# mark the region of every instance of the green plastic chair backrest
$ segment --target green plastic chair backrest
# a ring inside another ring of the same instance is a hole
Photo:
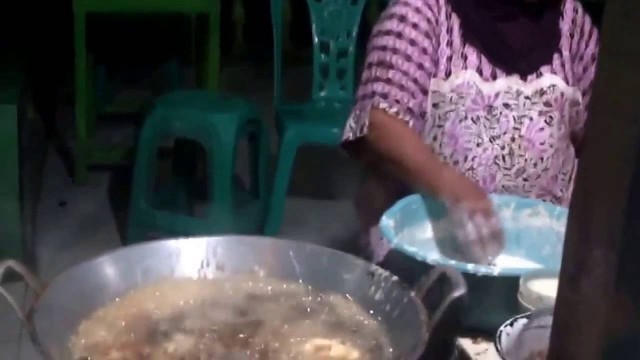
[[[358,32],[366,0],[307,0],[312,27],[313,45],[313,73],[312,100],[349,100],[353,98],[355,82],[355,66],[357,39]],[[276,106],[281,103],[282,77],[283,17],[283,0],[271,0],[271,6],[274,41],[274,101]]]

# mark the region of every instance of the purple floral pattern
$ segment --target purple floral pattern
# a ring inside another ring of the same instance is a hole
[[[583,106],[580,92],[555,75],[548,74],[532,82],[526,83],[516,77],[507,77],[492,81],[484,81],[475,72],[467,70],[453,75],[447,80],[432,79],[424,113],[427,117],[422,135],[425,142],[431,144],[443,161],[455,167],[462,173],[474,180],[490,193],[506,193],[545,200],[560,204],[567,204],[576,161],[570,130],[571,116],[575,116]]]

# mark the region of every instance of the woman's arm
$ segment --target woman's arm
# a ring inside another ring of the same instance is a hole
[[[389,171],[420,191],[428,193],[449,202],[476,202],[488,207],[486,194],[474,183],[440,160],[431,147],[423,142],[419,134],[427,120],[424,109],[430,82],[437,66],[438,12],[442,2],[433,0],[397,0],[388,7],[372,31],[365,64],[356,99],[356,104],[344,132],[345,149],[366,165]]]
[[[439,1],[409,0],[397,0],[389,5],[374,28],[368,46],[367,56],[356,99],[356,104],[344,132],[344,147],[353,156],[369,167],[389,171],[421,190],[437,193],[437,178],[445,166],[436,157],[431,149],[421,141],[416,129],[422,128],[425,120],[421,115],[430,81],[436,65],[437,40],[436,21]]]
[[[445,237],[436,238],[438,249],[448,257],[462,261],[487,264],[492,262],[502,251],[505,243],[500,225],[493,212],[493,206],[486,193],[475,183],[447,164],[442,162],[429,145],[425,144],[421,138],[400,119],[380,109],[372,109],[369,118],[369,127],[362,146],[380,160],[377,165],[415,186],[420,191],[428,193],[450,204],[449,214],[456,240],[452,242]]]
[[[378,156],[386,169],[403,178],[406,182],[423,191],[439,196],[443,193],[443,187],[444,179],[451,170],[449,166],[441,162],[430,146],[424,143],[420,137],[401,120],[379,109],[375,109],[370,112],[369,125],[369,131],[366,137],[366,146]]]

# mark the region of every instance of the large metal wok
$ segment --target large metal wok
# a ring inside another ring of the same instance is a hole
[[[229,274],[259,272],[282,280],[301,281],[321,291],[330,291],[347,294],[364,307],[380,317],[389,335],[394,351],[394,359],[411,360],[418,359],[426,346],[430,331],[440,319],[448,305],[467,291],[464,280],[457,271],[447,268],[438,268],[419,282],[416,289],[410,289],[385,270],[353,256],[326,248],[309,244],[262,237],[222,236],[162,240],[123,248],[73,267],[56,277],[48,286],[44,286],[22,265],[14,261],[0,262],[0,280],[8,269],[20,273],[37,294],[35,303],[24,314],[13,299],[0,286],[0,293],[6,297],[26,324],[34,342],[46,358],[58,360],[71,360],[68,344],[72,335],[82,320],[96,310],[131,290],[168,278],[183,277],[195,278],[223,276]],[[429,317],[421,299],[432,290],[437,279],[448,279],[452,286],[435,311]]]

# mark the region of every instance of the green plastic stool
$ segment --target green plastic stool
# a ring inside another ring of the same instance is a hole
[[[251,234],[260,233],[263,227],[267,196],[268,154],[268,132],[259,118],[257,109],[250,102],[232,96],[196,90],[174,92],[160,98],[148,118],[142,130],[138,146],[133,178],[128,228],[125,243],[130,244],[145,241],[150,233],[165,236],[188,236],[230,233]],[[206,152],[207,192],[211,195],[203,217],[194,217],[179,212],[184,205],[184,192],[188,190],[180,178],[172,179],[172,186],[161,191],[164,199],[156,199],[151,188],[157,168],[156,153],[171,138],[187,139],[201,144]],[[251,169],[252,185],[251,194],[240,193],[234,185],[234,175],[237,141],[246,137],[253,141],[252,152],[253,163]],[[159,203],[167,203],[167,198],[178,207],[175,212],[157,207]]]
[[[296,153],[300,146],[315,144],[335,147],[339,145],[344,126],[348,118],[353,101],[357,34],[366,0],[307,0],[311,18],[313,33],[313,75],[312,96],[309,102],[298,104],[283,104],[281,97],[282,89],[283,0],[272,0],[271,5],[274,34],[274,102],[276,109],[276,124],[280,139],[280,146],[271,198],[264,233],[272,236],[279,232],[282,221],[287,190]]]

